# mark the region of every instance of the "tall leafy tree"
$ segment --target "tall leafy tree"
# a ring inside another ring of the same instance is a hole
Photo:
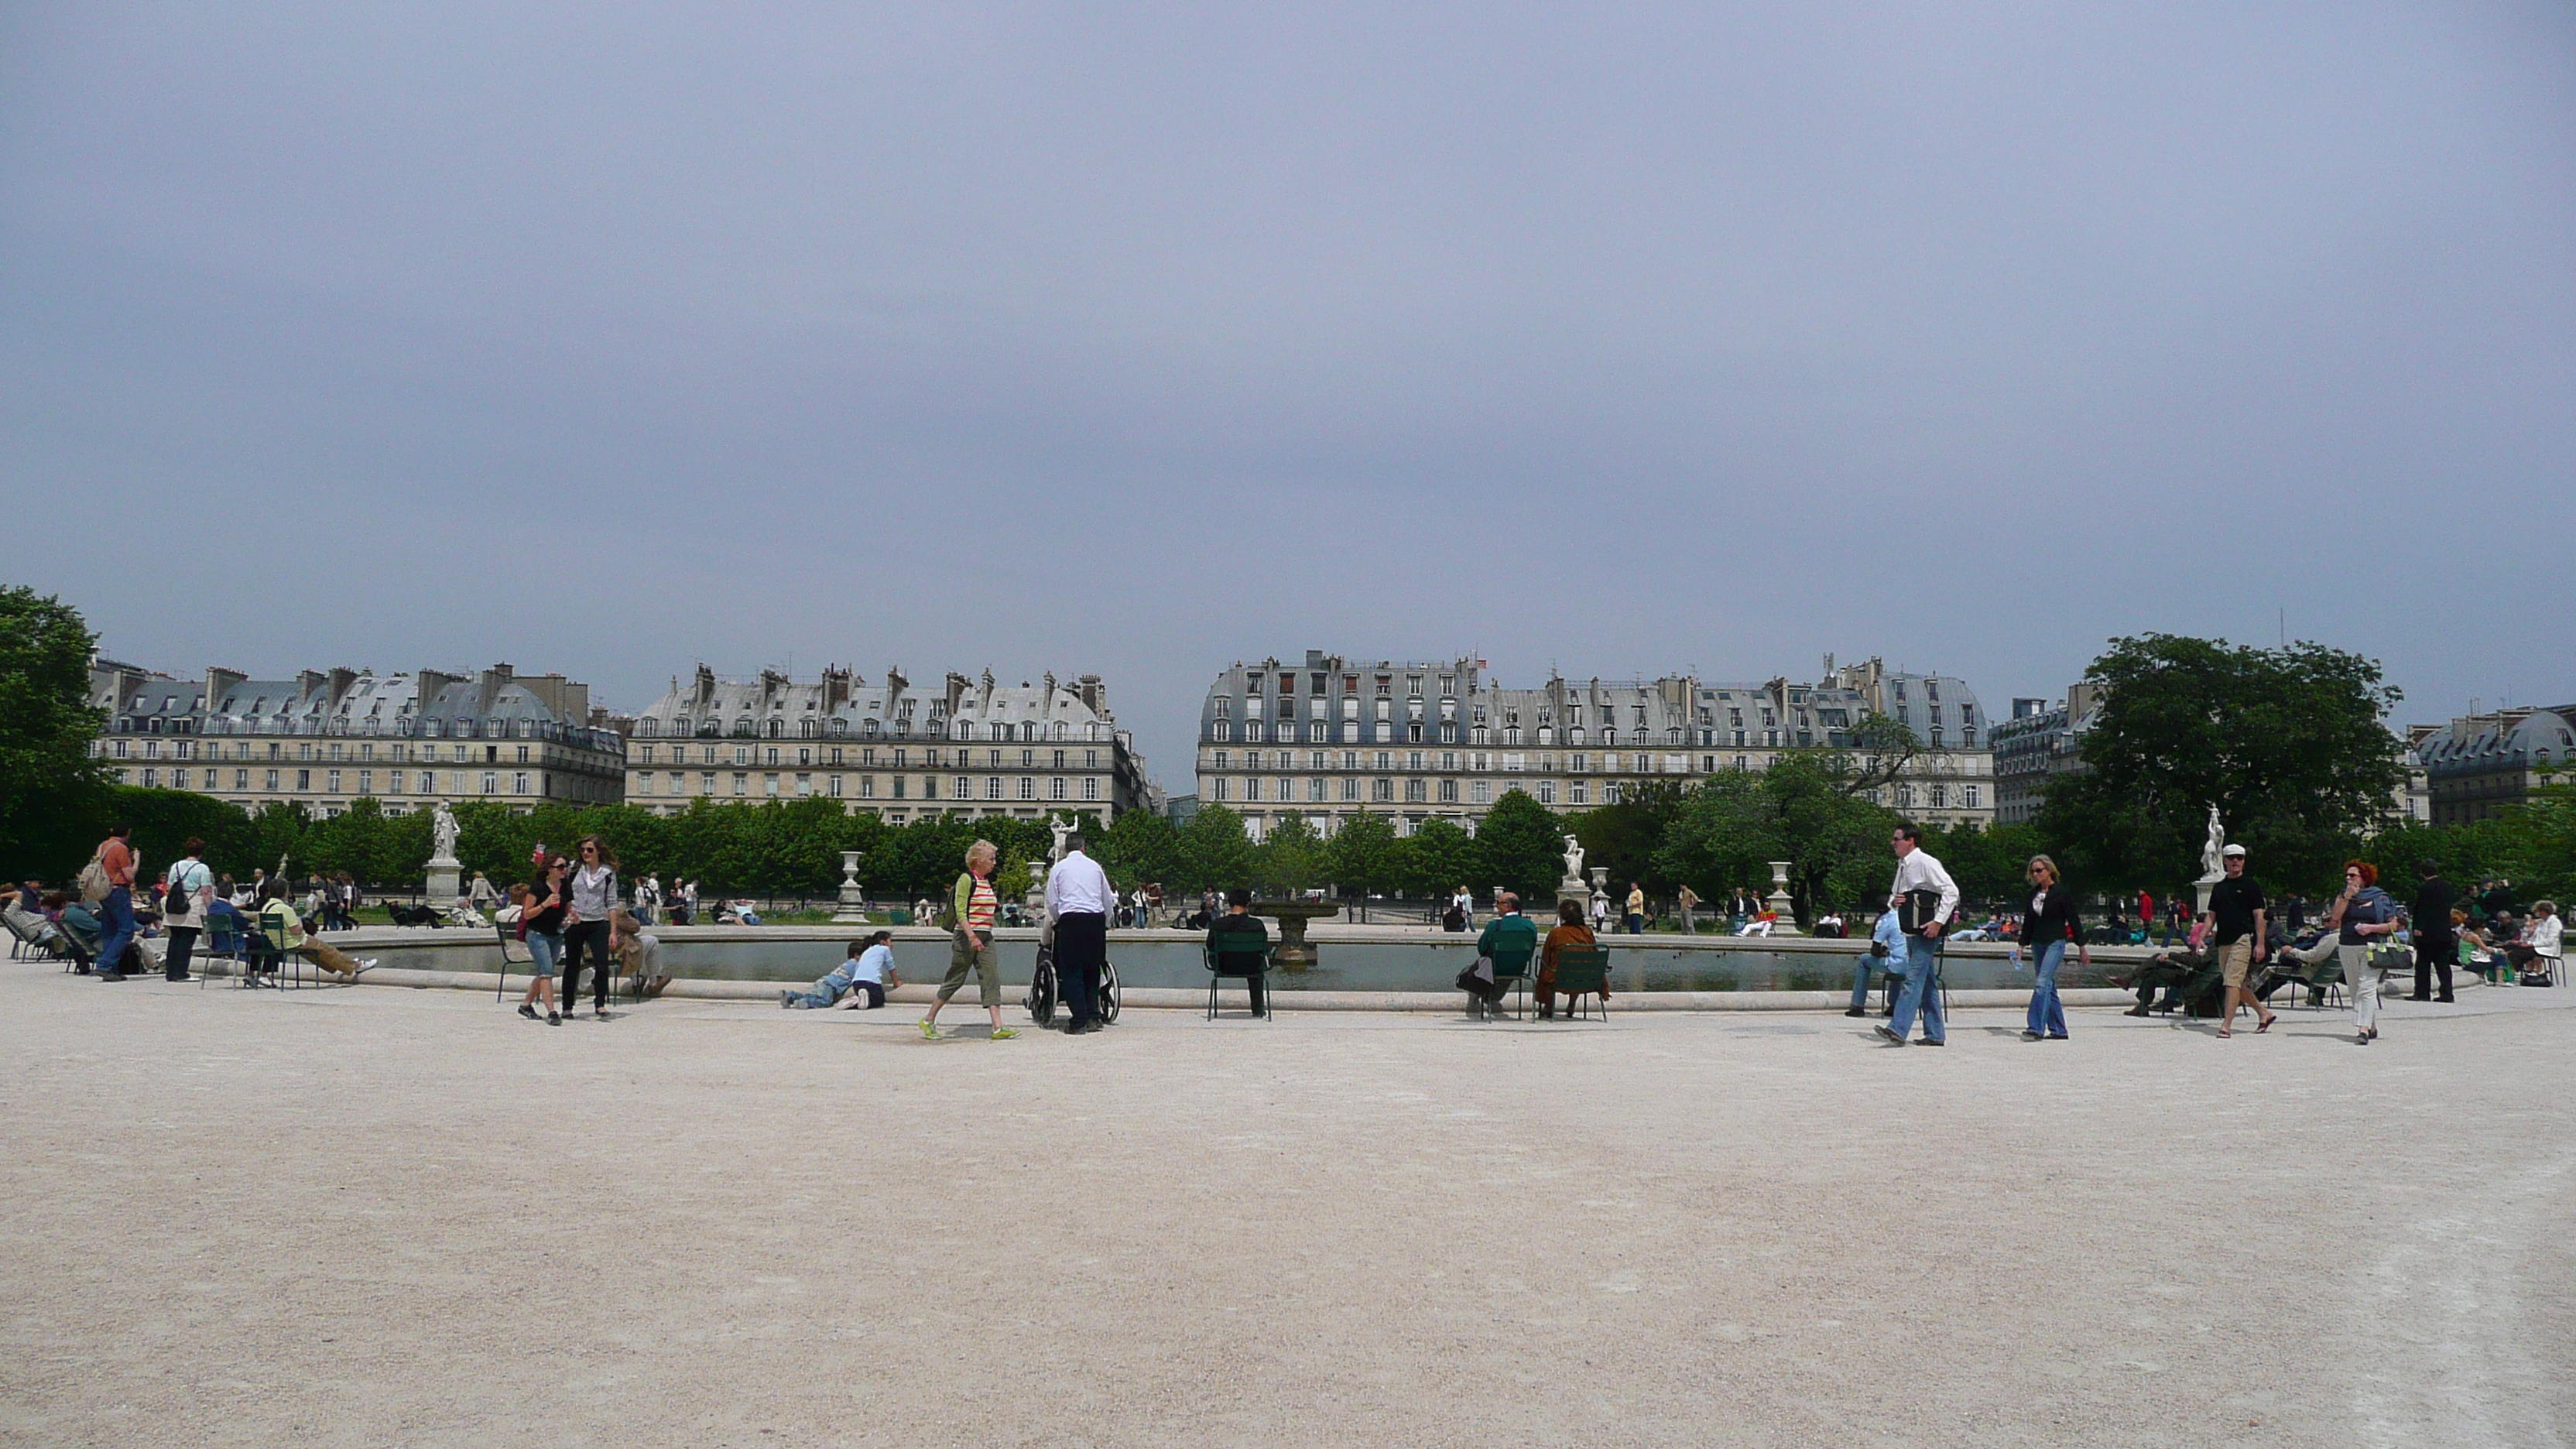
[[[2041,815],[2042,832],[2098,887],[2175,888],[2200,876],[2207,811],[2216,805],[2231,839],[2246,841],[2273,880],[2316,877],[2388,819],[2401,773],[2398,743],[2382,721],[2400,695],[2370,658],[2303,641],[2278,650],[2232,645],[2224,641],[2152,634],[2115,640],[2087,672],[2105,694],[2082,748],[2087,771],[2050,786]]]
[[[1483,871],[1472,883],[1481,888],[1498,884],[1532,901],[1551,897],[1563,872],[1563,830],[1556,814],[1525,792],[1517,789],[1505,792],[1481,822],[1476,838]]]
[[[1106,870],[1119,880],[1143,884],[1162,883],[1166,888],[1166,900],[1185,885],[1187,871],[1180,833],[1165,815],[1153,811],[1135,810],[1117,817],[1098,838],[1096,852]]]
[[[1185,859],[1190,873],[1189,886],[1211,888],[1220,892],[1253,884],[1253,850],[1242,817],[1222,805],[1202,808],[1182,831]]]
[[[1368,896],[1397,888],[1398,842],[1388,817],[1363,811],[1345,819],[1331,838],[1326,861],[1332,879],[1345,898],[1356,897],[1364,920]]]
[[[79,613],[58,599],[19,585],[0,589],[0,861],[7,861],[11,880],[31,874],[57,880],[77,867],[97,841],[81,839],[102,803],[106,774],[86,753],[105,720],[88,702],[89,664],[96,642]]]
[[[1268,832],[1255,853],[1254,876],[1256,887],[1266,895],[1289,896],[1306,890],[1320,879],[1325,845],[1300,815],[1290,814],[1281,819]]]
[[[1398,840],[1396,876],[1399,888],[1409,895],[1437,900],[1445,897],[1463,883],[1475,889],[1474,877],[1480,858],[1475,841],[1455,822],[1437,818],[1423,822],[1413,835]]]
[[[1680,882],[1658,864],[1658,856],[1671,825],[1680,814],[1688,794],[1677,781],[1643,781],[1628,786],[1619,801],[1565,817],[1565,828],[1575,834],[1587,851],[1587,864],[1607,867],[1615,890],[1623,897],[1630,882],[1641,882],[1650,895],[1669,896]]]

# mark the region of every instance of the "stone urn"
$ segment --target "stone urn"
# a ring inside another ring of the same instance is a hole
[[[864,889],[857,879],[857,863],[862,852],[844,849],[841,853],[844,877],[839,887],[836,911],[832,919],[839,924],[866,924]]]
[[[1789,936],[1801,934],[1795,922],[1794,905],[1788,890],[1790,862],[1773,861],[1768,863],[1773,875],[1773,888],[1766,902],[1766,907],[1777,916],[1771,931],[1773,935]]]
[[[1279,928],[1274,960],[1280,971],[1300,973],[1314,966],[1318,959],[1318,952],[1305,938],[1309,920],[1333,916],[1342,909],[1337,903],[1326,901],[1285,900],[1254,900],[1249,908],[1254,915],[1275,920]]]

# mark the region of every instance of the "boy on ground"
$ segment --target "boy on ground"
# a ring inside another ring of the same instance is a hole
[[[781,990],[781,1008],[822,1009],[832,1006],[845,995],[851,996],[851,1009],[876,1009],[883,1006],[888,988],[901,983],[892,968],[891,931],[879,930],[860,942],[851,942],[844,964],[805,991]]]

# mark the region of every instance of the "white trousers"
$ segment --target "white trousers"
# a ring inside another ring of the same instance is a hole
[[[2371,948],[2367,945],[2339,945],[2336,949],[2341,970],[2352,996],[2354,1015],[2357,1031],[2371,1031],[2379,1007],[2382,973],[2367,964]]]

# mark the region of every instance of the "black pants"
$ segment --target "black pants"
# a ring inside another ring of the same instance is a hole
[[[1105,964],[1107,919],[1104,913],[1068,913],[1055,919],[1054,963],[1062,999],[1075,1026],[1082,1026],[1097,1017],[1101,967]]]
[[[610,922],[585,920],[566,927],[563,933],[564,946],[560,973],[563,1008],[569,1012],[578,1001],[585,947],[594,967],[596,1009],[605,1010],[613,978],[608,945]]]
[[[2428,998],[2431,977],[2438,972],[2441,999],[2453,998],[2453,968],[2457,955],[2457,946],[2449,937],[2436,940],[2419,940],[2414,944],[2415,967],[2414,994],[2416,998]]]
[[[173,926],[167,929],[168,948],[165,957],[165,975],[168,980],[177,981],[188,979],[193,946],[202,928]]]

